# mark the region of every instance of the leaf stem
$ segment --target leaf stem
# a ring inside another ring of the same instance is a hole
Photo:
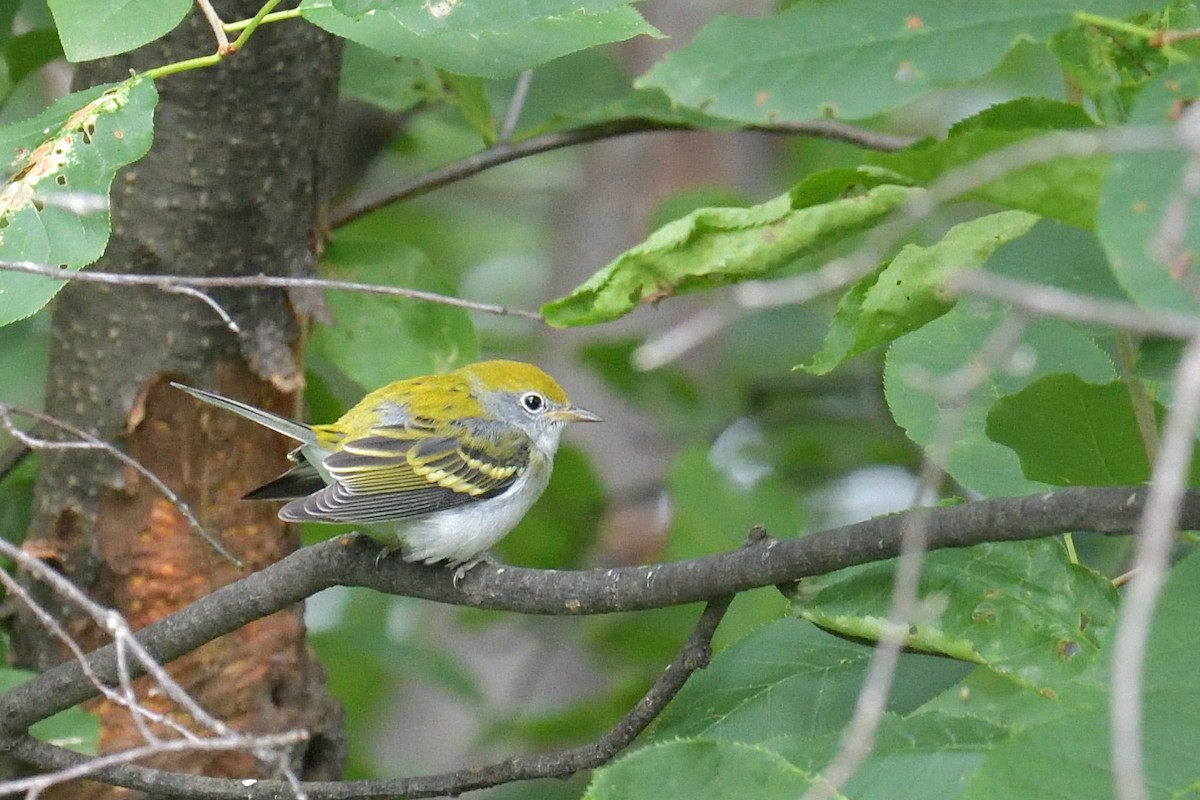
[[[176,62],[147,70],[142,74],[155,81],[166,76],[196,69],[209,67],[221,62],[226,56],[237,52],[246,42],[258,27],[270,17],[281,19],[299,16],[298,12],[281,12],[272,16],[271,11],[282,0],[266,0],[253,18],[223,25],[225,31],[242,30],[236,40],[212,54]]]
[[[254,17],[225,24],[224,29],[230,33],[242,30],[247,28],[254,24],[265,24],[302,17],[301,10],[297,8],[288,10],[268,13],[259,18],[258,13]]]

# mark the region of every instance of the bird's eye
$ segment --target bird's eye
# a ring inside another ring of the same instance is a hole
[[[537,413],[543,411],[545,407],[545,400],[543,396],[535,392],[530,392],[523,395],[520,399],[520,403],[525,410],[532,413]]]

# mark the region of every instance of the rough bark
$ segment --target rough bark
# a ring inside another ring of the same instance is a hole
[[[276,290],[214,292],[214,296],[243,330],[235,336],[209,307],[190,297],[143,289],[86,284],[67,287],[55,301],[47,411],[122,446],[179,492],[205,526],[253,571],[295,550],[298,537],[274,516],[273,507],[239,502],[242,493],[283,468],[287,442],[250,423],[201,406],[166,384],[177,378],[284,413],[294,412],[302,377],[300,350],[306,307],[303,298]],[[113,236],[97,270],[195,275],[310,275],[324,197],[320,165],[335,96],[339,51],[336,41],[301,20],[261,28],[245,49],[214,68],[183,73],[160,80],[154,145],[149,155],[117,176],[112,193]],[[26,550],[52,563],[97,599],[116,608],[138,629],[245,574],[219,556],[153,486],[102,453],[44,452]],[[213,715],[244,731],[267,732],[304,727],[314,736],[294,760],[306,777],[337,778],[343,753],[339,706],[326,695],[322,671],[305,644],[302,611],[298,606],[258,621],[172,663],[171,672]],[[216,41],[199,13],[194,13],[176,32],[135,53],[85,65],[77,72],[76,87],[125,78],[130,71],[213,52]],[[43,670],[68,656],[29,614],[17,608],[10,624],[14,662]],[[154,765],[227,777],[260,776],[251,754],[201,754],[166,757]],[[142,740],[125,712],[106,703],[92,705],[102,719],[102,750],[115,750]],[[88,651],[107,640],[77,609],[65,608],[43,592],[39,595]],[[114,797],[117,790],[93,785],[65,787],[61,797]],[[258,2],[217,3],[226,20],[252,15]]]

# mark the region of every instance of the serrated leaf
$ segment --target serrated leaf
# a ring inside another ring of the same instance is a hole
[[[924,0],[897,5],[889,0],[845,0],[841,2],[801,3],[777,15],[759,19],[722,17],[706,25],[691,43],[667,57],[636,82],[639,87],[661,88],[677,103],[755,125],[823,118],[860,119],[893,109],[938,88],[961,85],[994,69],[1019,41],[1043,41],[1074,22],[1074,13],[1084,11],[1121,17],[1154,5],[1121,0],[1021,0],[1002,4],[964,4]]]
[[[1047,490],[1047,484],[1031,481],[1022,474],[1017,454],[986,436],[986,416],[996,398],[1016,392],[1045,374],[1072,371],[1088,382],[1103,383],[1116,377],[1111,360],[1092,340],[1071,325],[1053,320],[1037,320],[1027,325],[1017,348],[1030,368],[1021,374],[993,368],[961,408],[948,458],[942,466],[960,484],[985,496],[1013,496]],[[933,442],[946,416],[942,398],[936,392],[930,380],[970,365],[977,357],[980,347],[1009,313],[1001,307],[960,304],[943,316],[895,341],[889,350],[884,371],[885,396],[893,417],[915,443],[926,446]]]
[[[792,800],[804,794],[811,784],[811,779],[779,755],[761,747],[725,741],[685,740],[661,744],[641,749],[597,770],[585,795],[585,800],[661,800],[665,798],[688,798],[692,800],[741,800],[752,797],[756,800]]]
[[[1155,253],[1164,237],[1161,232],[1167,207],[1180,191],[1189,156],[1182,151],[1115,154],[1102,189],[1097,220],[1097,233],[1108,255],[1115,277],[1132,300],[1143,307],[1195,313],[1200,309],[1200,288],[1193,268],[1200,250],[1200,225],[1183,225],[1179,253]],[[1168,71],[1143,89],[1129,121],[1135,124],[1167,124],[1200,93],[1200,83],[1190,66],[1182,66]]]
[[[853,356],[890,341],[940,316],[952,307],[954,299],[947,297],[943,287],[947,278],[957,271],[981,267],[999,246],[1027,233],[1039,218],[1026,212],[1010,211],[978,218],[952,227],[938,243],[925,247],[912,244],[905,246],[886,267],[853,287],[842,298],[822,348],[804,370],[822,376]]]
[[[644,303],[652,303],[669,296],[765,276],[797,259],[871,226],[920,190],[892,184],[874,185],[862,190],[863,175],[851,170],[833,170],[812,176],[788,193],[762,204],[746,208],[702,208],[655,231],[643,243],[627,251],[566,296],[542,306],[548,323],[562,327],[612,321]],[[844,191],[857,184],[858,192]]]
[[[912,621],[905,642],[911,648],[981,664],[1021,684],[1049,691],[1087,669],[1100,654],[1100,640],[1113,623],[1118,595],[1105,577],[1070,562],[1062,544],[1054,539],[1037,541],[982,545],[960,550],[945,550],[927,554],[922,567],[920,594],[933,617]],[[892,594],[894,560],[861,566],[802,581],[793,598],[795,613],[823,628],[856,638],[878,641],[884,631]]]
[[[797,619],[780,619],[765,626],[721,651],[704,671],[694,674],[651,731],[651,741],[666,741],[676,737],[704,737],[761,743],[779,736],[797,735],[811,737],[839,730],[850,720],[871,654],[871,648],[839,639]],[[906,714],[963,677],[964,667],[950,660],[906,653],[902,658],[887,708],[898,714]]]
[[[46,0],[55,20],[67,59],[72,62],[87,61],[126,52],[159,38],[174,29],[184,18],[192,6],[191,0],[86,0]]]
[[[1016,393],[999,399],[988,414],[987,433],[989,438],[1014,450],[1020,458],[1023,473],[1030,479],[1060,486],[1117,486],[1140,485],[1150,478],[1150,464],[1126,385],[1119,381],[1098,385],[1085,382],[1074,374],[1051,374],[1043,377]]]
[[[8,172],[13,176],[0,189],[0,259],[61,266],[75,271],[97,260],[106,248],[109,233],[108,192],[117,169],[142,157],[150,147],[157,94],[152,81],[136,78],[125,82],[69,95],[35,118],[0,129],[0,158],[16,155]],[[29,316],[45,305],[64,283],[35,275],[0,271],[0,325]]]
[[[314,325],[309,347],[313,354],[336,365],[365,392],[405,377],[446,371],[477,359],[478,345],[471,321],[463,309],[417,300],[346,292],[329,292],[326,299],[334,318],[333,324]],[[443,293],[450,289],[421,252],[401,242],[355,239],[352,228],[332,241],[326,252],[322,270],[323,277]]]
[[[892,800],[898,787],[903,787],[905,800],[951,800],[960,794],[965,783],[978,769],[987,754],[1009,734],[1006,728],[981,720],[951,717],[935,713],[921,713],[905,718],[884,714],[875,733],[871,751],[842,788],[842,795],[855,800]],[[763,744],[801,769],[813,773],[823,769],[835,758],[843,743],[844,733],[837,731],[812,739],[785,736]]]
[[[370,103],[390,112],[402,112],[444,94],[440,79],[435,69],[419,61],[388,56],[353,42],[346,42],[343,53],[338,96],[352,98]]]
[[[968,164],[989,153],[1015,143],[1057,130],[1074,130],[1091,127],[1094,123],[1078,106],[1037,98],[1024,98],[990,108],[955,125],[944,140],[925,140],[899,152],[869,154],[867,162],[914,181],[924,183],[935,179],[950,169]],[[1108,160],[1106,154],[1080,158],[1057,158],[1008,172],[966,193],[964,197],[988,200],[1007,207],[1028,211],[1084,228],[1093,228],[1098,198]]]
[[[331,0],[305,0],[299,5],[304,18],[332,33],[389,55],[416,58],[455,74],[500,79],[588,47],[630,39],[639,35],[661,35],[625,0],[545,0],[517,5],[476,0],[438,0],[434,2],[407,0],[377,0],[357,18],[340,11]]]
[[[1156,612],[1146,654],[1141,744],[1151,797],[1178,797],[1194,789],[1200,775],[1193,746],[1200,738],[1200,661],[1200,626],[1195,625],[1195,599],[1200,589],[1200,555],[1193,554],[1170,569],[1167,585]],[[1104,798],[1113,797],[1110,748],[1109,697],[1098,693],[1088,702],[1082,703],[1044,724],[1030,726],[996,747],[967,786],[963,796],[972,800],[997,800],[1017,797]],[[1103,644],[1104,652],[1111,652],[1111,635]]]

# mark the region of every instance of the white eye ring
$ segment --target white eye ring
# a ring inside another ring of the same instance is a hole
[[[521,396],[520,403],[523,409],[527,412],[534,414],[539,414],[545,411],[547,403],[544,397],[540,394],[536,392],[527,392]]]

